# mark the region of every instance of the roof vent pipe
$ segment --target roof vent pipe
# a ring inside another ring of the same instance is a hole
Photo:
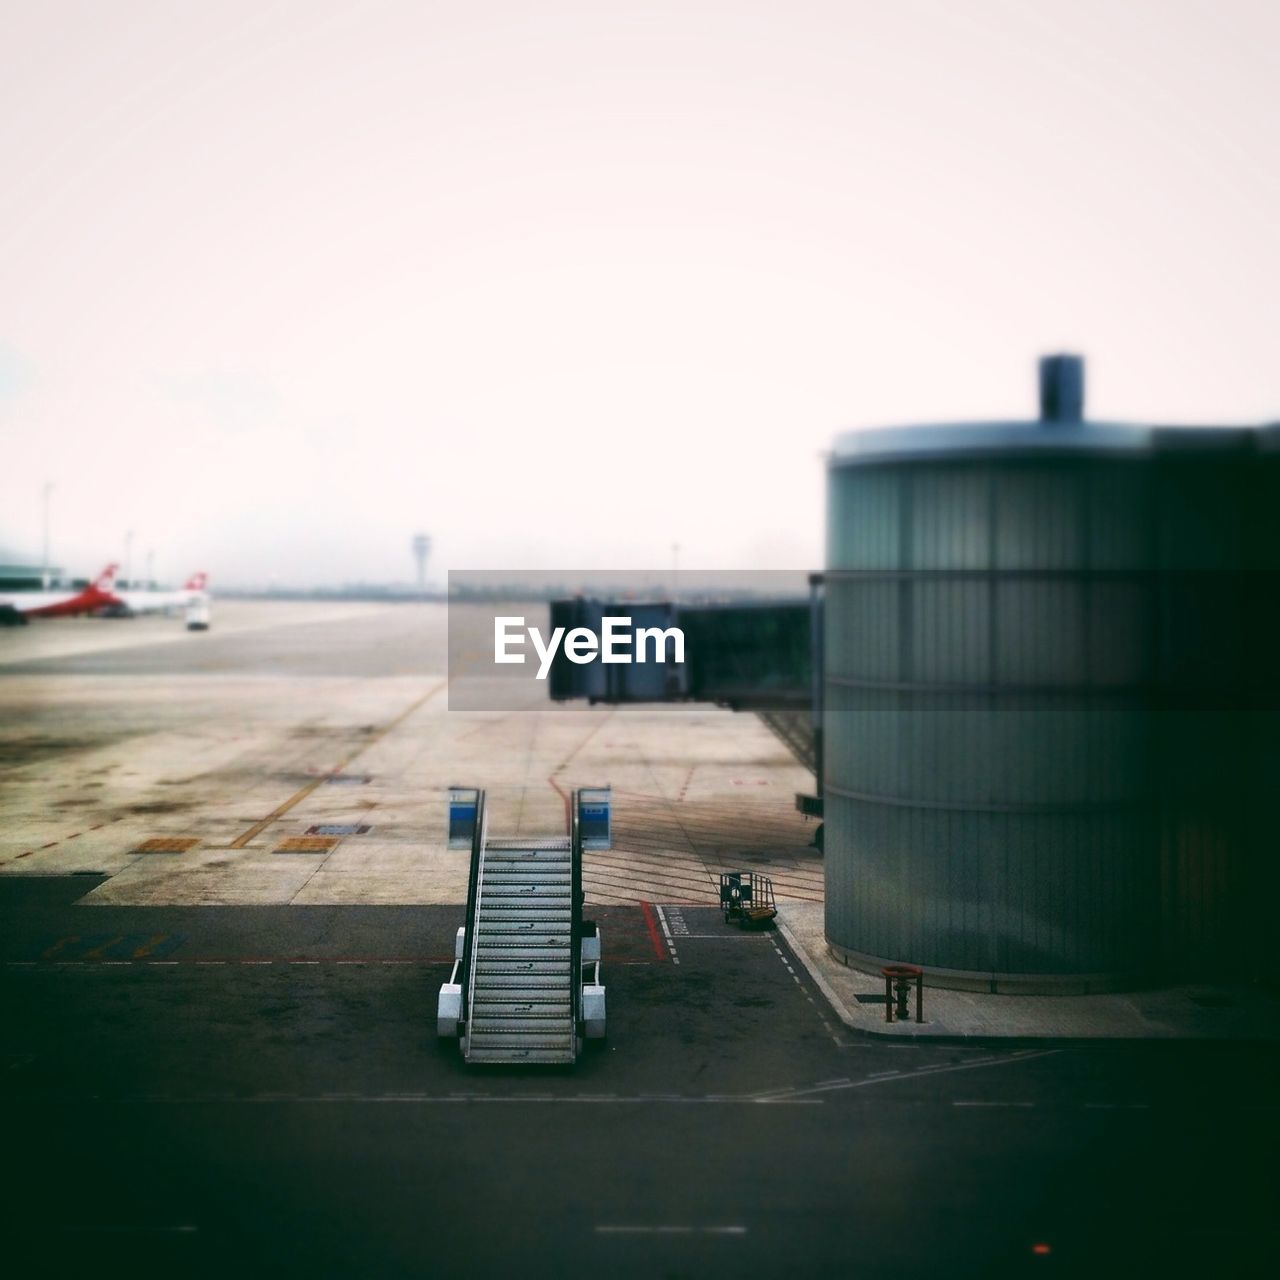
[[[1081,356],[1067,354],[1043,356],[1039,362],[1039,399],[1041,420],[1047,423],[1058,424],[1080,423],[1083,417],[1084,399],[1084,362]]]

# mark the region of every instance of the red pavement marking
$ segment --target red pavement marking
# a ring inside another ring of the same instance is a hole
[[[652,906],[648,901],[642,901],[640,905],[655,955],[659,961],[665,961],[667,957],[666,951],[659,936],[656,919]]]
[[[549,775],[547,780],[550,785],[562,799],[565,812],[566,823],[571,826],[571,814],[570,809],[571,805],[570,796],[560,786],[553,775]]]

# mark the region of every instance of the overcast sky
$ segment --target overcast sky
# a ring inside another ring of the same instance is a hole
[[[412,577],[411,533],[434,535],[433,578],[448,568],[665,567],[678,541],[681,567],[808,567],[822,562],[823,450],[847,426],[1030,413],[1035,355],[1064,347],[1090,355],[1089,408],[1095,417],[1222,422],[1279,418],[1280,5],[1213,0],[978,0],[970,2],[755,0],[232,3],[6,0],[0,17],[0,551],[39,556],[42,486],[53,481],[53,557],[78,573],[123,554],[126,529],[169,578],[207,567],[222,583]]]

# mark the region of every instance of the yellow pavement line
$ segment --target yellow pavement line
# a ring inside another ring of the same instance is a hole
[[[117,935],[117,936],[85,953],[81,958],[83,960],[95,960],[100,959],[109,948],[123,941],[125,935]]]
[[[160,933],[153,936],[144,944],[135,950],[132,954],[132,958],[136,960],[144,958],[151,953],[154,947],[166,939],[168,935],[164,933]]]
[[[263,819],[256,823],[232,842],[229,847],[233,849],[243,848],[272,824],[313,792],[329,775],[321,775],[305,785]],[[334,767],[330,774],[340,773],[364,751],[379,741],[405,721],[408,717],[444,686],[446,682],[441,679],[400,714],[362,742],[359,747]]]

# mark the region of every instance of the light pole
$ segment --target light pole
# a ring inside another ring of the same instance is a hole
[[[148,549],[146,560],[147,567],[146,574],[147,587],[150,588],[154,586],[154,549]]]
[[[50,512],[51,494],[54,487],[52,482],[46,480],[43,490],[43,529],[42,552],[42,579],[45,590],[50,586]]]

